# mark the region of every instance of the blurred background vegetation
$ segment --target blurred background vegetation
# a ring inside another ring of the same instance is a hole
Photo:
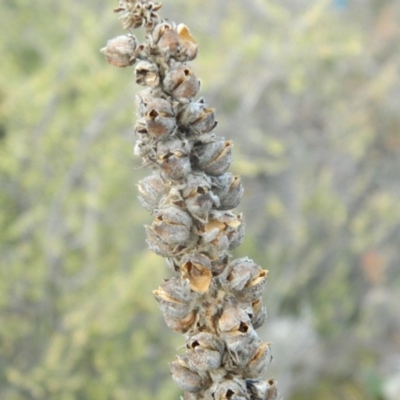
[[[235,142],[233,172],[241,175],[246,189],[241,208],[247,221],[247,237],[234,256],[249,255],[270,272],[265,299],[270,315],[259,335],[274,344],[274,359],[268,375],[277,379],[285,400],[400,400],[400,24],[400,2],[392,0],[229,0],[165,0],[163,15],[187,24],[201,45],[194,67],[202,81],[202,94],[217,110],[219,125],[216,132]],[[0,23],[2,27],[0,79],[0,400],[122,400],[179,399],[180,392],[169,377],[168,363],[183,344],[183,338],[167,329],[151,293],[169,273],[162,259],[148,252],[142,225],[152,219],[138,206],[136,182],[146,174],[132,154],[133,97],[136,92],[131,70],[110,67],[99,52],[107,40],[123,32],[112,10],[116,2],[92,0],[2,0]]]

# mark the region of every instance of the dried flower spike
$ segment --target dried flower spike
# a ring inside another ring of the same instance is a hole
[[[124,29],[145,28],[145,37],[141,44],[131,33],[109,41],[101,51],[112,65],[123,67],[134,65],[136,83],[144,87],[135,97],[137,120],[133,130],[136,139],[134,154],[142,158],[143,165],[153,168],[152,174],[138,183],[140,204],[153,215],[153,222],[146,227],[147,242],[151,250],[165,258],[174,276],[164,281],[153,293],[168,327],[185,335],[186,351],[170,364],[172,378],[183,391],[185,400],[278,400],[278,394],[275,381],[265,379],[265,373],[272,358],[270,343],[262,343],[255,330],[266,321],[266,310],[261,302],[268,272],[248,258],[231,259],[229,251],[237,247],[243,240],[245,225],[242,216],[233,211],[239,204],[244,191],[240,178],[228,172],[232,161],[232,142],[213,133],[217,125],[214,108],[207,105],[204,99],[195,100],[200,88],[200,81],[188,63],[196,57],[198,48],[197,43],[186,25],[164,20],[157,14],[162,5],[150,0],[120,0],[116,9]]]

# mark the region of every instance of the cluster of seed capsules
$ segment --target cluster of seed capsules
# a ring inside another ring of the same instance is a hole
[[[130,33],[113,39],[101,50],[111,64],[121,67],[135,66],[136,83],[146,88],[136,95],[137,121],[134,128],[136,143],[134,151],[154,172],[138,183],[140,203],[155,217],[152,224],[146,227],[147,241],[151,250],[164,257],[176,276],[167,280],[153,292],[167,324],[173,330],[186,336],[186,353],[177,357],[171,364],[172,377],[183,391],[185,400],[272,400],[278,398],[275,381],[265,381],[263,376],[271,358],[270,344],[262,342],[255,331],[266,320],[266,311],[262,304],[262,294],[266,281],[267,272],[248,258],[231,259],[229,252],[241,243],[244,233],[244,223],[241,216],[232,211],[240,202],[243,190],[240,178],[228,172],[232,159],[232,143],[212,132],[216,126],[215,110],[207,105],[203,99],[195,99],[199,92],[200,82],[188,63],[197,56],[197,44],[185,25],[162,20],[157,13],[161,5],[152,1],[122,0],[116,10],[125,29],[144,27],[147,33],[142,44]]]

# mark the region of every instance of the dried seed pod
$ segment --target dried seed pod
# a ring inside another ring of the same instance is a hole
[[[159,85],[159,73],[157,65],[153,63],[146,61],[140,61],[137,65],[135,69],[136,79],[137,84],[145,86],[149,86],[153,88]]]
[[[210,333],[203,332],[191,337],[187,344],[188,351],[187,353],[189,368],[196,371],[209,371],[217,369],[221,366],[222,356],[224,345],[221,339]]]
[[[156,97],[151,88],[147,88],[142,90],[135,95],[135,108],[139,117],[144,117],[144,116],[148,110],[147,107],[148,103],[154,100],[155,96]]]
[[[278,400],[278,394],[276,382],[272,380],[267,381],[261,380],[246,379],[246,385],[248,389],[252,396],[255,400]]]
[[[105,56],[108,62],[112,65],[119,67],[126,67],[134,64],[136,60],[135,57],[135,50],[137,46],[137,42],[136,38],[132,35],[122,35],[108,41],[106,46],[100,50]]]
[[[248,398],[247,393],[247,389],[244,382],[238,379],[233,380],[228,380],[221,382],[216,382],[210,390],[212,399],[217,400],[247,400]]]
[[[271,343],[261,343],[252,356],[250,360],[243,370],[243,375],[249,378],[259,378],[265,373],[268,366],[272,360],[271,347]]]
[[[178,256],[186,248],[182,245],[172,245],[165,242],[155,231],[152,226],[145,226],[147,238],[147,242],[150,250],[163,257],[171,257]]]
[[[217,177],[212,177],[212,190],[215,195],[219,197],[220,201],[220,205],[216,209],[223,210],[228,210],[236,208],[240,203],[244,190],[239,176],[235,176],[228,172],[224,174]]]
[[[265,307],[263,307],[262,302],[260,299],[258,299],[252,302],[252,304],[253,314],[251,318],[251,322],[252,324],[254,329],[257,329],[262,326],[265,322],[267,318],[267,312]]]
[[[219,205],[219,199],[210,191],[211,185],[211,180],[206,174],[189,174],[186,180],[186,185],[182,191],[182,195],[185,200],[185,203],[188,210],[194,218],[203,223],[207,222],[209,213],[212,208]]]
[[[144,118],[149,135],[159,138],[168,136],[175,130],[176,122],[171,104],[167,100],[160,98],[155,98],[147,104],[146,109],[147,111]]]
[[[192,310],[192,303],[195,299],[190,290],[189,283],[187,280],[181,280],[175,277],[165,281],[158,289],[153,291],[154,294],[159,307],[165,316],[167,315],[173,318],[180,319],[186,318]]]
[[[215,120],[215,109],[209,107],[205,104],[203,98],[197,102],[190,102],[182,111],[179,115],[178,118],[180,125],[189,130],[190,133],[194,135],[200,135],[211,132],[217,124]]]
[[[186,212],[177,207],[171,207],[173,206],[162,209],[158,210],[158,211],[151,227],[158,236],[166,243],[172,245],[183,245],[188,241],[192,224],[192,219]]]
[[[205,386],[208,383],[209,379],[206,374],[200,374],[197,372],[190,370],[188,366],[188,361],[186,356],[178,356],[170,365],[172,377],[179,387],[183,390],[187,392],[195,393],[201,391]]]
[[[179,36],[177,31],[173,25],[169,23],[165,22],[156,26],[152,34],[153,39],[157,46],[159,50],[167,59],[177,53],[179,45]]]
[[[218,322],[218,326],[221,333],[221,337],[226,343],[228,350],[227,358],[224,359],[224,365],[227,370],[236,370],[237,368],[244,367],[248,362],[259,344],[258,336],[252,327],[249,315],[241,308],[235,307],[225,309]]]
[[[240,244],[244,234],[244,225],[241,214],[237,215],[231,212],[213,211],[210,212],[209,219],[200,232],[198,233],[202,240],[203,244],[210,244],[219,251],[224,251],[235,248]]]
[[[186,333],[195,325],[198,318],[198,314],[195,311],[190,312],[187,317],[181,319],[175,318],[172,317],[166,314],[164,314],[164,319],[168,327],[174,331],[178,333]]]
[[[139,194],[138,197],[141,204],[145,209],[153,213],[157,208],[161,199],[166,193],[166,187],[162,179],[159,174],[156,173],[145,178],[138,183],[138,190]]]
[[[266,282],[267,270],[263,270],[248,257],[233,260],[228,266],[223,277],[221,278],[222,284],[225,287],[230,291],[234,292],[238,299],[242,301],[252,302],[258,299],[262,294]]]
[[[189,146],[186,141],[177,139],[170,139],[170,140],[159,143],[157,150],[157,162],[161,169],[164,177],[174,180],[178,180],[183,178],[190,173],[191,169],[189,154]]]
[[[124,29],[134,28],[134,29],[144,25],[147,30],[151,30],[158,22],[159,18],[156,12],[161,8],[161,4],[153,2],[147,2],[143,3],[134,1],[120,1],[119,6],[113,11],[121,14],[119,17],[122,23]]]
[[[164,90],[180,101],[184,102],[189,100],[195,97],[200,87],[200,83],[193,71],[188,66],[179,64],[168,71],[165,77],[163,82]]]
[[[183,258],[181,262],[182,279],[188,279],[190,283],[190,288],[195,292],[201,293],[205,293],[208,289],[211,283],[212,277],[211,266],[211,262],[208,257],[203,254],[191,254]]]
[[[203,171],[212,176],[217,176],[225,173],[230,166],[232,159],[232,142],[220,140],[215,142],[201,144],[194,147],[192,157],[194,167]]]
[[[197,56],[198,46],[196,41],[190,33],[190,32],[186,25],[182,24],[178,24],[177,31],[179,38],[180,48],[179,61],[188,61],[192,60]]]

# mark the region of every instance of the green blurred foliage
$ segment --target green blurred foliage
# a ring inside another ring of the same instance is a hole
[[[399,74],[400,4],[388,1],[350,1],[348,7],[338,12],[329,1],[262,0],[166,1],[162,14],[189,26],[200,44],[199,56],[193,65],[202,81],[202,94],[218,113],[218,133],[235,141],[234,172],[242,176],[246,190],[241,208],[247,221],[247,239],[234,255],[248,255],[271,271],[266,298],[270,316],[261,336],[276,343],[271,370],[287,399],[395,400],[400,376],[400,360],[393,357],[400,346],[399,251],[400,235],[400,85]],[[105,62],[98,49],[122,31],[112,9],[117,4],[93,1],[3,0],[1,13],[0,118],[0,394],[1,400],[94,399],[178,399],[179,391],[169,377],[168,364],[184,340],[167,329],[150,292],[169,274],[162,259],[147,252],[143,227],[151,218],[138,206],[135,183],[147,173],[132,156],[133,98],[138,89],[133,82],[131,69],[115,69]]]

